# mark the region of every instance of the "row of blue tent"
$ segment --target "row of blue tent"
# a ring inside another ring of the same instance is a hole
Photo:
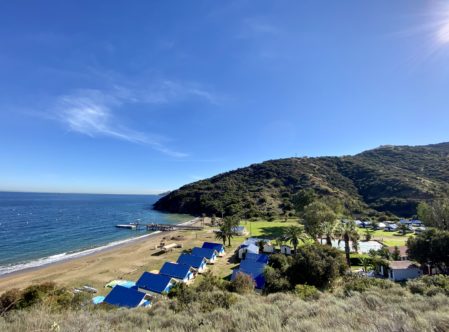
[[[182,253],[179,257],[176,263],[168,262],[164,263],[158,274],[148,272],[144,272],[137,281],[136,283],[117,284],[105,298],[99,296],[93,299],[93,303],[100,303],[104,302],[116,306],[132,308],[132,307],[147,306],[151,305],[150,299],[151,295],[164,294],[168,293],[173,286],[178,282],[186,282],[194,278],[196,272],[200,273],[204,271],[208,263],[214,263],[217,258],[224,254],[224,246],[218,243],[204,242],[201,248],[197,247],[193,248],[190,254]]]
[[[263,289],[265,285],[265,279],[264,270],[267,265],[269,260],[268,256],[264,254],[260,254],[252,253],[248,252],[240,263],[239,268],[234,270],[231,277],[231,281],[236,279],[237,276],[241,273],[249,276],[253,279],[256,289]]]

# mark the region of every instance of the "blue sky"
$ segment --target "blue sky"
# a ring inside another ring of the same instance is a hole
[[[398,0],[359,1],[169,1],[18,1],[0,2],[0,190],[120,193],[147,193],[169,189],[225,171],[270,159],[287,157],[354,154],[383,144],[417,145],[449,141],[449,2],[438,1]]]

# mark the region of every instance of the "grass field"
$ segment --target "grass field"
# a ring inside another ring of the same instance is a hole
[[[282,235],[283,228],[294,225],[298,226],[299,225],[297,221],[293,219],[286,221],[281,220],[267,221],[242,221],[241,225],[245,227],[250,234],[250,236],[257,237],[262,237],[272,239],[274,239]]]
[[[375,230],[377,231],[372,232],[372,239],[375,240],[379,241],[383,243],[388,246],[404,246],[408,238],[414,234],[409,233],[404,236],[401,234],[397,232],[389,232],[381,230]],[[359,232],[361,236],[361,239],[364,239],[365,233],[365,229],[361,228],[360,227]]]

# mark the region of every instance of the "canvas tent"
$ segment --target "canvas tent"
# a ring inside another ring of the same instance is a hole
[[[225,248],[223,244],[218,243],[204,242],[202,246],[202,248],[208,249],[212,249],[216,250],[219,256],[221,256],[225,254]]]
[[[198,256],[194,256],[189,254],[181,254],[178,259],[176,263],[181,264],[188,265],[196,269],[199,273],[203,272],[206,268],[207,262],[206,258]]]
[[[194,247],[192,250],[191,254],[194,256],[196,256],[203,257],[207,259],[209,263],[211,263],[215,262],[216,258],[217,258],[218,254],[217,250],[213,249],[209,249],[205,248]]]
[[[187,265],[180,264],[168,262],[165,262],[160,271],[160,274],[168,276],[183,281],[181,282],[186,282],[194,278],[194,274],[192,269],[191,266]]]
[[[234,270],[232,275],[231,280],[235,279],[239,273],[243,273],[250,276],[254,280],[256,289],[264,289],[265,281],[264,270],[267,264],[255,262],[250,260],[245,260],[241,262],[239,269]]]
[[[142,292],[132,289],[128,288],[118,285],[116,285],[105,298],[103,302],[116,306],[123,307],[133,308],[141,306],[147,306],[151,303],[145,299],[146,294]]]
[[[136,283],[137,287],[140,289],[152,292],[157,294],[168,293],[173,286],[177,282],[169,276],[147,272],[144,272]]]
[[[269,258],[267,255],[263,254],[257,254],[249,252],[248,252],[245,257],[245,260],[250,260],[255,262],[264,263],[264,264],[268,263]]]

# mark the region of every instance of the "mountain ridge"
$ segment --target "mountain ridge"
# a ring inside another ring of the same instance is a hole
[[[292,196],[301,189],[312,188],[321,196],[331,196],[341,198],[353,214],[374,215],[382,214],[409,217],[416,213],[416,207],[419,202],[428,200],[449,193],[449,142],[436,144],[415,146],[403,146],[385,145],[350,156],[332,157],[312,157],[273,159],[216,175],[210,178],[185,185],[163,197],[155,203],[154,208],[165,212],[186,213],[197,215],[204,213],[218,215],[222,212],[228,215],[237,213],[249,218],[260,216],[273,216],[292,212]]]

